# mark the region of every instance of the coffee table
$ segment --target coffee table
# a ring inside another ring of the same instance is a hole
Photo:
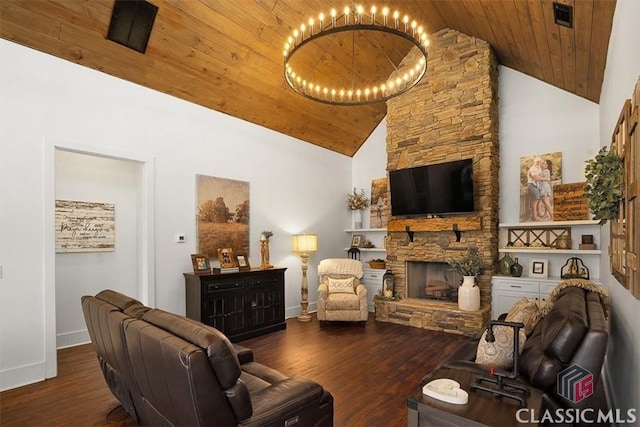
[[[431,375],[431,379],[444,378],[449,378],[458,382],[464,390],[469,393],[468,403],[463,405],[451,404],[423,395],[421,387],[409,397],[407,402],[408,410],[408,427],[441,426],[521,426],[516,417],[516,412],[522,408],[515,400],[495,397],[489,393],[481,391],[470,391],[469,385],[476,381],[478,373],[456,368],[440,367]],[[542,397],[540,392],[534,389],[530,389],[530,394],[526,400],[526,409],[533,409],[538,417],[542,406]],[[526,413],[521,413],[521,419],[529,420],[531,416],[531,410]]]

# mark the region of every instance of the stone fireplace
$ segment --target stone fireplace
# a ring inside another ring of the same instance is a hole
[[[444,29],[430,36],[431,45],[426,75],[418,85],[404,94],[387,102],[387,171],[469,158],[473,159],[475,212],[473,214],[440,218],[393,218],[389,221],[387,245],[387,268],[392,270],[396,278],[396,300],[376,299],[376,320],[474,336],[485,326],[490,316],[491,292],[490,277],[494,273],[498,252],[499,151],[498,146],[498,74],[496,58],[488,43],[450,29]],[[486,267],[478,279],[481,297],[481,309],[473,312],[458,310],[456,293],[461,280],[450,273],[446,261],[461,256],[468,247],[476,247]],[[427,298],[425,289],[429,281],[437,288],[428,293],[437,298]]]

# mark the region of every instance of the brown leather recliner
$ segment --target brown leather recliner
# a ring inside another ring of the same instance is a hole
[[[146,308],[139,301],[111,290],[105,290],[94,296],[83,296],[81,300],[82,308],[89,335],[95,348],[101,369],[106,382],[112,393],[136,422],[140,422],[139,415],[136,406],[140,406],[142,398],[133,380],[124,335],[124,323],[144,314]]]
[[[123,346],[117,346],[121,352],[107,371],[109,375],[118,377],[117,386],[113,387],[105,372],[105,379],[114,393],[140,425],[167,426],[187,425],[298,426],[333,426],[333,398],[322,386],[310,380],[288,377],[277,371],[255,362],[251,351],[233,344],[218,330],[188,318],[134,304],[125,308],[136,316],[128,316],[118,308],[95,297],[83,297],[82,302],[89,328],[93,330],[92,340],[96,346],[99,359],[111,359],[114,352],[103,344],[103,340],[113,340],[120,330]],[[113,325],[105,336],[103,325],[108,317]]]
[[[543,409],[553,410],[557,408],[606,408],[606,399],[600,377],[606,351],[608,338],[607,324],[603,307],[598,294],[576,287],[568,287],[560,291],[551,309],[537,325],[525,343],[519,359],[519,375],[516,381],[541,391],[543,399]],[[575,365],[589,372],[592,376],[593,394],[581,400],[573,401],[564,397],[557,383],[559,373]],[[472,339],[453,354],[440,366],[445,368],[462,369],[487,376],[488,367],[475,363],[476,351],[478,339]],[[423,378],[420,387],[437,376],[437,369]]]
[[[241,366],[229,340],[217,330],[186,318],[154,309],[146,313],[141,320],[132,321],[125,326],[125,335],[132,365],[133,375],[144,397],[145,409],[153,425],[240,425],[244,426],[293,425],[305,426],[332,425],[333,411],[332,396],[318,384],[310,380],[288,377],[270,368],[254,362]]]

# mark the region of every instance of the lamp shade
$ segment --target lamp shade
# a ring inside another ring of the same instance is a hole
[[[317,251],[318,247],[317,242],[317,234],[299,234],[293,236],[292,241],[292,247],[294,252],[303,253],[311,253]]]

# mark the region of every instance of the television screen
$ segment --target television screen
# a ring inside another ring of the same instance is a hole
[[[472,159],[462,160],[399,170],[389,171],[389,177],[391,201],[391,212],[392,216],[413,215],[431,215],[474,212],[473,169]]]

